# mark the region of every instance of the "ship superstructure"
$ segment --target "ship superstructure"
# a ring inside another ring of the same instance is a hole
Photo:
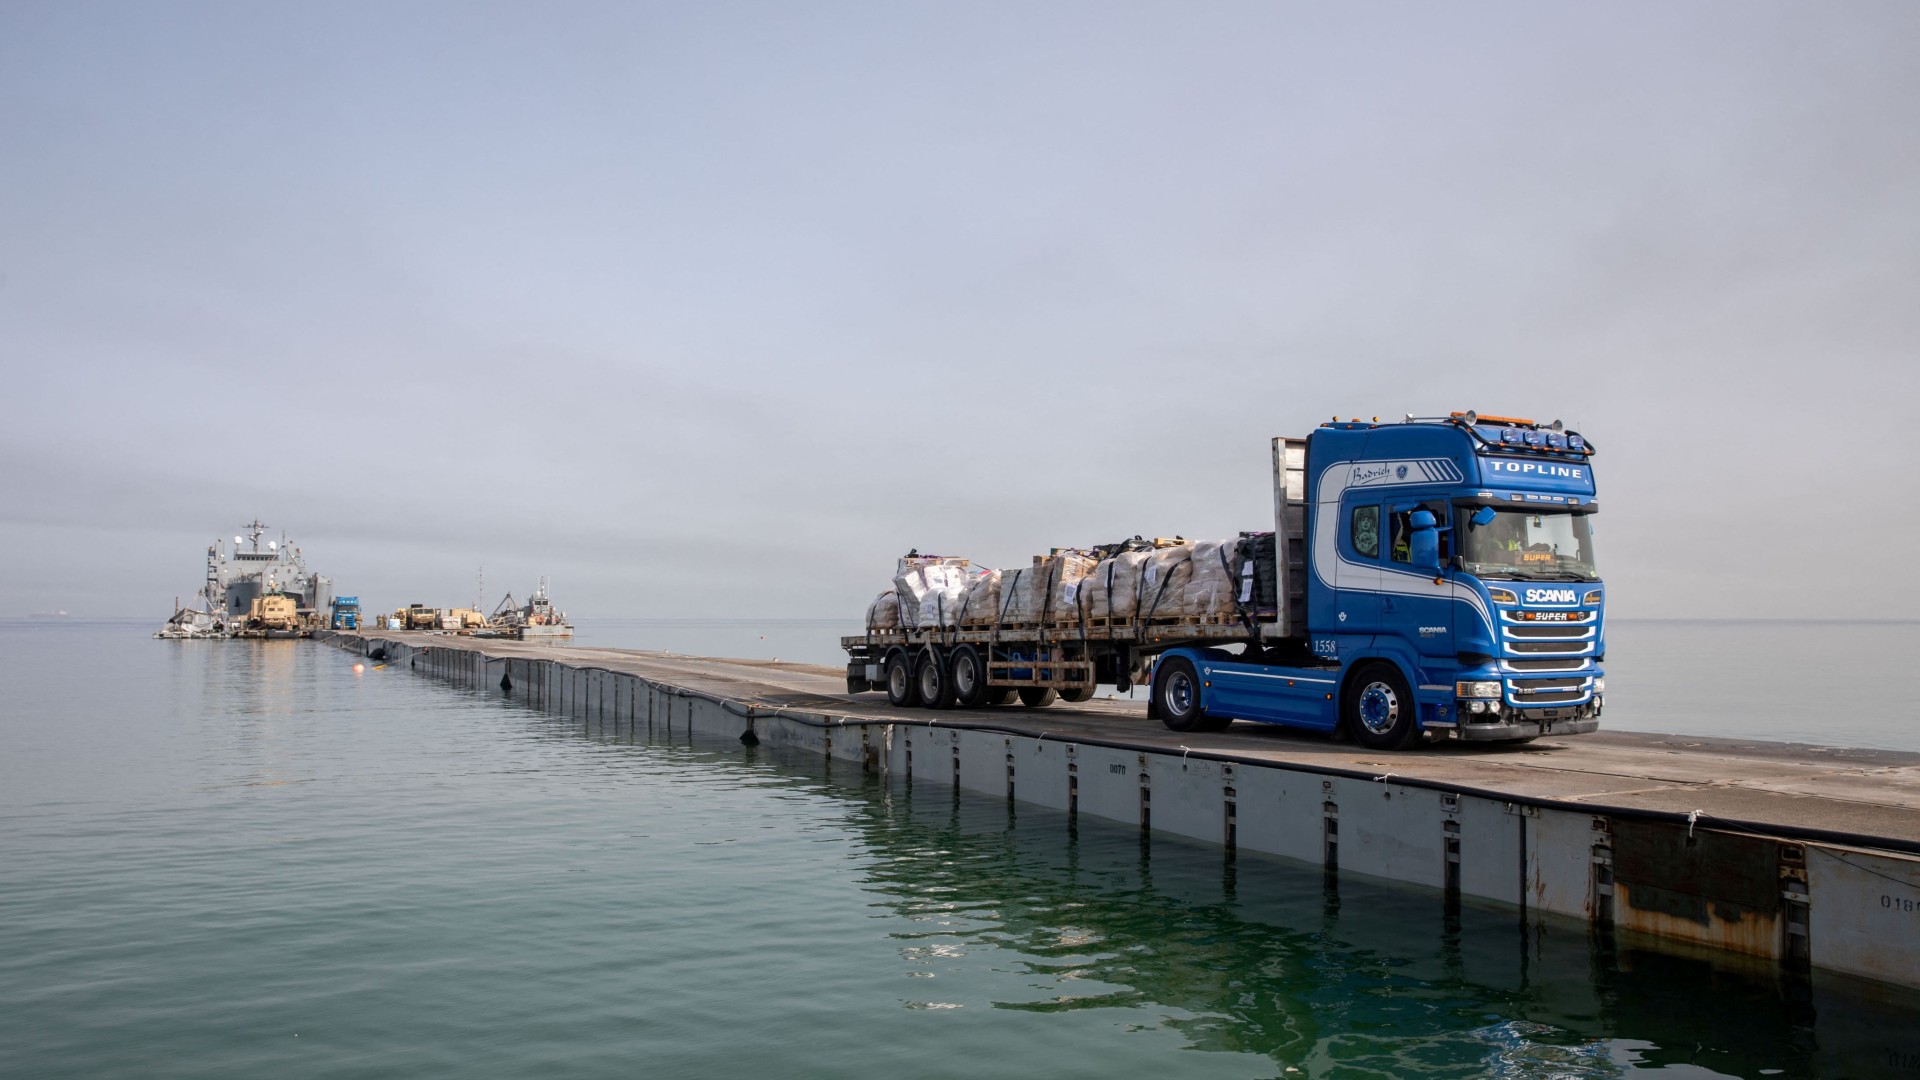
[[[196,599],[199,605],[179,608],[160,635],[176,637],[230,636],[247,632],[251,615],[258,621],[257,601],[282,597],[292,600],[297,626],[312,626],[325,618],[333,599],[333,580],[308,570],[301,549],[288,541],[284,531],[278,540],[264,539],[268,526],[256,519],[246,526],[247,533],[234,536],[231,548],[218,539],[207,548],[204,584]],[[284,601],[275,601],[273,607],[284,607]]]
[[[247,526],[247,536],[234,536],[231,552],[224,551],[224,543],[217,542],[208,548],[206,584],[203,593],[213,611],[221,614],[244,616],[254,599],[274,593],[293,597],[303,618],[316,616],[328,608],[332,600],[332,579],[313,573],[305,566],[301,549],[289,543],[283,530],[279,540],[261,541],[267,527],[256,519]]]

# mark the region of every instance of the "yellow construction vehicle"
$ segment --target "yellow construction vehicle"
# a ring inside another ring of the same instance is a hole
[[[269,593],[252,600],[245,624],[247,629],[271,631],[293,631],[299,628],[299,621],[297,601],[294,597],[279,593]]]

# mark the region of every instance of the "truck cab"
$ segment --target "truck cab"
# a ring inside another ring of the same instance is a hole
[[[1275,440],[1277,536],[1296,535],[1305,557],[1291,560],[1302,582],[1289,583],[1305,625],[1268,624],[1269,641],[1242,649],[1188,648],[1169,650],[1156,665],[1154,710],[1176,730],[1217,727],[1236,717],[1348,733],[1371,746],[1398,749],[1422,739],[1521,740],[1595,730],[1603,703],[1604,591],[1596,566],[1591,519],[1597,511],[1591,444],[1558,424],[1466,412],[1394,423],[1337,421],[1324,424],[1303,440]],[[1291,490],[1284,475],[1290,448],[1296,467]]]
[[[359,628],[359,602],[357,597],[349,596],[335,597],[330,606],[329,628],[336,630],[354,630]]]

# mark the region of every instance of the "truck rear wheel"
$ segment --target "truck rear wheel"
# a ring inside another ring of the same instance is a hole
[[[1081,703],[1092,699],[1095,691],[1093,687],[1080,687],[1063,690],[1059,692],[1059,700],[1070,703]]]
[[[989,694],[985,676],[985,667],[978,650],[972,644],[961,644],[951,651],[948,667],[956,705],[963,708],[975,708],[985,704]]]
[[[947,709],[952,707],[955,700],[954,683],[951,675],[938,650],[929,646],[918,655],[915,664],[916,685],[920,702],[925,707],[932,709]]]
[[[1417,738],[1416,704],[1404,678],[1394,664],[1376,661],[1361,668],[1350,683],[1343,697],[1343,714],[1350,733],[1369,748],[1385,750],[1404,749]]]
[[[1020,687],[1017,691],[1018,699],[1023,706],[1031,708],[1045,707],[1053,703],[1058,697],[1057,691],[1049,687]]]
[[[896,649],[886,658],[884,671],[888,699],[891,706],[898,708],[910,708],[919,704],[919,691],[908,655],[902,650]]]
[[[1005,706],[1011,704],[1016,698],[1016,688],[1008,687],[989,687],[985,692],[982,703],[989,706]]]

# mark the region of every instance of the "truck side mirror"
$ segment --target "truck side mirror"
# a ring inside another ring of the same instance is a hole
[[[1408,522],[1411,531],[1409,538],[1409,561],[1412,566],[1429,571],[1439,571],[1438,537],[1435,515],[1425,510],[1415,510],[1409,515]]]

